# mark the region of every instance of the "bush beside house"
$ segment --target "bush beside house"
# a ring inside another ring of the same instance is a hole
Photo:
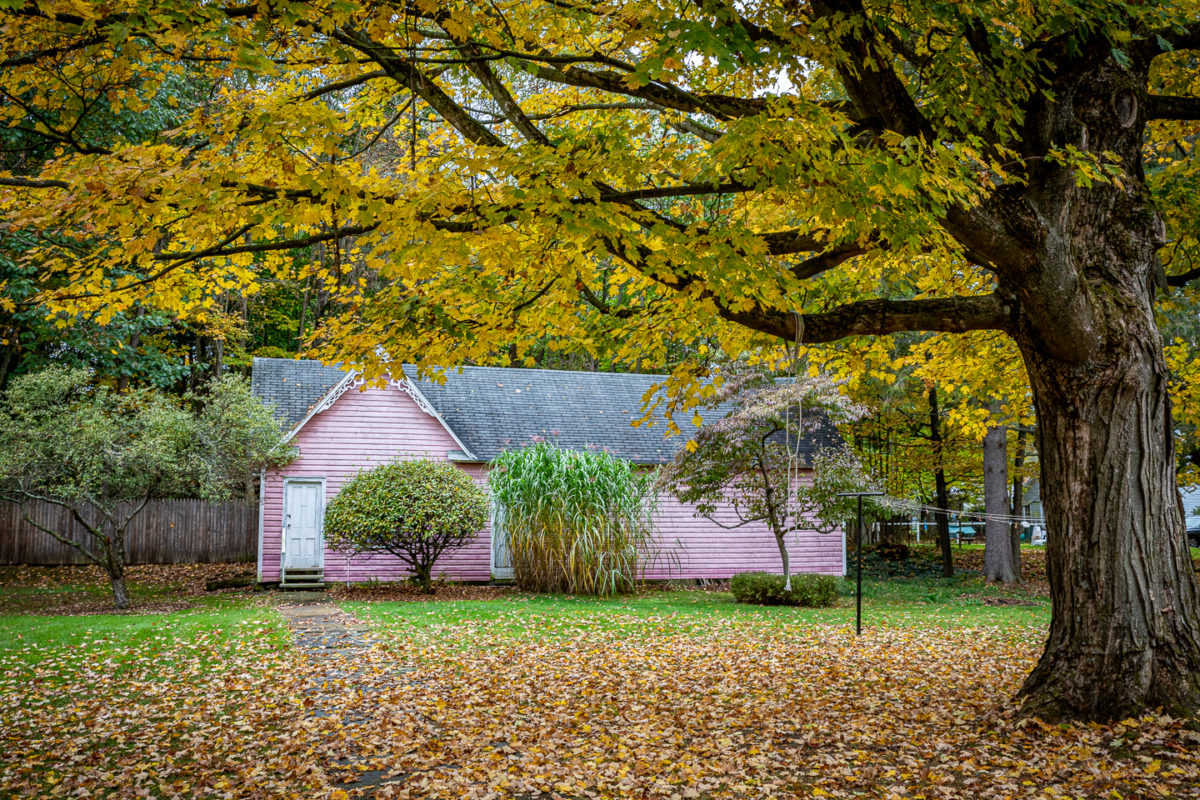
[[[328,506],[325,517],[325,532],[330,548],[354,554],[369,553],[390,553],[411,566],[414,580],[427,592],[432,590],[432,567],[443,552],[465,545],[487,523],[488,503],[486,493],[468,474],[448,463],[425,460],[412,460],[389,463],[360,473],[346,484]]]
[[[839,593],[837,579],[831,576],[810,574],[792,575],[790,583],[790,592],[786,587],[785,576],[763,572],[748,572],[735,575],[731,581],[731,590],[737,602],[750,604],[813,607],[831,607],[837,604]]]

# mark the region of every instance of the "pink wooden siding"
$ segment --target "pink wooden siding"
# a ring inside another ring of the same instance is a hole
[[[267,472],[264,495],[263,581],[277,581],[280,577],[284,478],[312,477],[325,479],[327,501],[333,498],[344,482],[362,470],[397,459],[414,458],[447,459],[447,452],[461,449],[438,420],[424,413],[409,396],[395,388],[348,390],[331,408],[313,417],[292,440],[301,452],[299,458],[283,469]],[[389,556],[357,556],[349,558],[343,553],[326,549],[323,556],[326,581],[398,580],[408,575],[407,565]],[[471,543],[446,555],[435,567],[434,574],[461,581],[485,581],[490,579],[490,530],[484,529]],[[480,468],[466,467],[482,480]]]
[[[723,579],[739,572],[752,571],[782,572],[782,562],[774,536],[764,523],[755,523],[735,529],[727,529],[704,517],[695,516],[693,508],[668,496],[660,497],[655,517],[659,555],[648,561],[646,577],[650,579],[698,578]],[[792,573],[843,574],[844,562],[841,533],[821,534],[814,531],[800,531],[786,537]],[[738,521],[731,510],[715,515],[723,525],[735,525]]]
[[[284,478],[325,478],[327,500],[335,496],[341,485],[358,471],[399,458],[444,459],[459,446],[436,419],[422,412],[413,400],[396,388],[347,391],[331,408],[311,419],[292,441],[300,450],[300,457],[286,468],[267,473],[264,494],[264,536],[261,567],[263,581],[279,581],[281,551]],[[656,517],[660,555],[648,565],[648,579],[721,579],[748,570],[781,571],[781,560],[773,537],[761,523],[728,531],[667,496],[660,500]],[[843,574],[842,535],[802,531],[787,538],[793,572]],[[409,575],[405,564],[389,556],[348,556],[326,549],[323,556],[326,581],[398,580]],[[466,546],[445,555],[434,568],[434,575],[457,581],[486,581],[490,579],[490,530],[485,528]],[[462,465],[480,481],[485,480],[484,469],[477,465]],[[721,521],[728,525],[735,521],[731,513]]]

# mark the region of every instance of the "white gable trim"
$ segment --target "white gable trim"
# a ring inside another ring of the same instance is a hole
[[[306,424],[315,416],[328,409],[347,391],[353,386],[357,375],[356,371],[350,371],[317,403],[313,406],[309,412],[284,438],[285,443],[293,439]]]
[[[456,434],[444,419],[412,381],[406,379],[401,381],[390,380],[389,385],[397,388],[409,395],[422,411],[436,419],[468,458],[474,460],[476,458],[472,452]]]
[[[408,395],[423,412],[437,420],[442,427],[470,460],[477,460],[473,453],[457,435],[412,381],[406,379],[402,380],[389,379],[387,386],[398,389]],[[315,416],[330,408],[350,389],[362,386],[364,382],[357,371],[350,371],[339,383],[335,385],[285,437],[284,441],[287,442],[294,438],[305,425]]]

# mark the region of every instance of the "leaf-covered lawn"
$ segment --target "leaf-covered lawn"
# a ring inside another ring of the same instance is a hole
[[[1177,797],[1200,792],[1200,738],[1176,720],[1152,717],[1106,726],[1056,726],[1021,719],[1010,699],[1040,652],[1043,624],[997,624],[990,615],[1028,610],[971,604],[964,586],[964,611],[956,616],[935,602],[896,603],[894,618],[856,638],[845,621],[849,607],[824,612],[734,607],[723,594],[675,593],[604,602],[539,597],[478,604],[355,604],[350,610],[378,620],[396,657],[422,665],[413,683],[369,700],[378,709],[371,721],[342,732],[347,737],[327,751],[334,757],[372,750],[379,754],[365,766],[404,778],[387,791],[399,797],[465,796],[660,797]],[[958,617],[956,625],[927,625],[930,615]],[[824,613],[833,624],[814,620]]]
[[[342,601],[343,609],[373,625],[380,647],[360,652],[357,671],[293,649],[270,598],[233,596],[197,599],[198,607],[170,614],[0,617],[0,797],[339,797],[373,791],[380,797],[598,797],[1142,798],[1200,796],[1200,738],[1180,721],[1152,716],[1110,725],[1049,725],[1022,719],[1010,699],[1039,653],[1049,609],[1040,594],[983,587],[978,581],[867,581],[865,636],[853,636],[851,596],[835,610],[763,609],[736,606],[723,591],[659,591],[606,601],[489,593],[457,593],[492,598],[423,602]],[[400,663],[417,669],[368,686],[338,677],[386,672]],[[304,690],[324,684],[320,704]]]
[[[302,669],[273,610],[228,600],[207,611],[123,616],[41,617],[0,617],[0,797],[246,797],[310,797],[322,791],[323,775],[313,765],[306,738],[296,736],[306,717],[295,678]]]

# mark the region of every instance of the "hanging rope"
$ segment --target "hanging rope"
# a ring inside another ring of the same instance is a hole
[[[791,501],[793,489],[799,481],[803,466],[800,462],[800,450],[803,439],[803,396],[797,401],[796,420],[796,433],[794,446],[791,440],[791,403],[785,404],[784,425],[784,441],[787,458],[787,486],[784,496],[783,510],[784,520],[788,520],[791,512]],[[798,384],[803,336],[803,317],[796,311],[792,310],[794,321],[794,341],[789,345],[785,345],[786,353],[789,360],[789,370],[793,386]]]

